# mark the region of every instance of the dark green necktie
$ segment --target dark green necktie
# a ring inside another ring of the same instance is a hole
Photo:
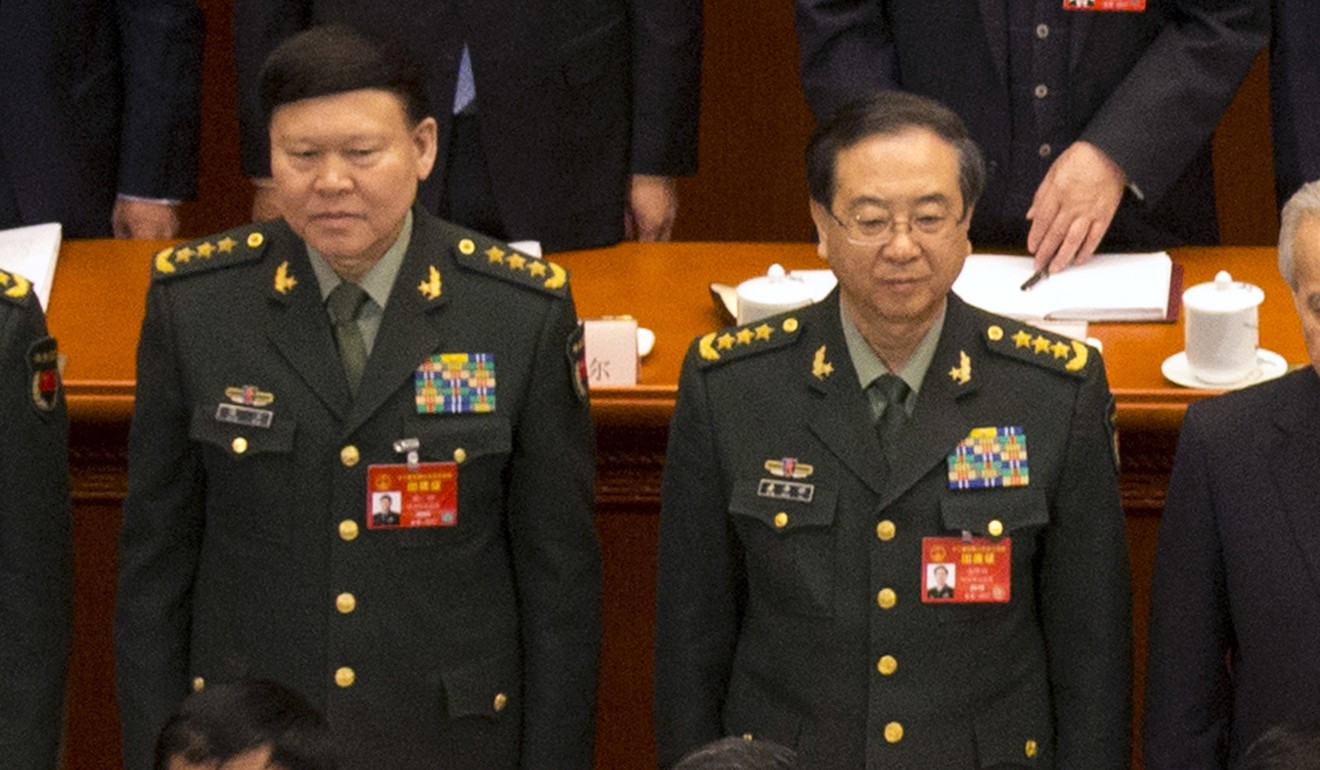
[[[367,359],[367,351],[362,333],[357,323],[358,315],[369,298],[366,292],[356,284],[342,281],[330,294],[326,301],[329,314],[334,327],[335,336],[350,392],[355,396]]]
[[[882,408],[876,420],[877,435],[890,467],[894,464],[901,434],[908,418],[905,406],[905,402],[911,388],[899,377],[893,374],[885,374],[873,381],[867,390],[872,394],[873,411]],[[877,396],[883,399],[883,406],[878,402]]]

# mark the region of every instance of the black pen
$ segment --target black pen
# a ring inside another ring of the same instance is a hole
[[[1024,291],[1028,290],[1041,281],[1049,276],[1048,265],[1038,270],[1023,283],[1020,287],[1020,291]]]

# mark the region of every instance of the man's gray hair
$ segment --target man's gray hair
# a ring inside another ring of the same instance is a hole
[[[1320,219],[1320,179],[1303,185],[1288,201],[1282,211],[1278,247],[1278,262],[1280,274],[1293,292],[1298,289],[1294,251],[1294,243],[1297,229],[1303,219],[1312,217]]]

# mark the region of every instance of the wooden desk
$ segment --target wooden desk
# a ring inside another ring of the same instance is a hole
[[[555,259],[569,268],[581,316],[631,314],[658,335],[654,352],[644,360],[637,388],[595,390],[591,402],[600,448],[597,525],[605,558],[605,624],[598,720],[597,767],[653,767],[650,672],[659,479],[681,361],[691,338],[722,325],[706,290],[710,281],[734,282],[761,273],[774,261],[790,269],[822,267],[811,244],[678,243],[621,245],[610,249],[559,254]],[[70,684],[68,769],[100,770],[119,745],[112,676],[111,622],[120,512],[125,486],[125,440],[132,407],[135,347],[149,275],[149,258],[164,242],[70,241],[65,244],[53,289],[49,323],[69,361],[65,376],[71,419],[71,459],[75,505],[76,590],[74,659]],[[1210,393],[1179,388],[1161,378],[1160,362],[1182,348],[1182,324],[1093,324],[1091,334],[1102,341],[1117,405],[1135,599],[1138,716],[1155,535],[1178,428],[1187,404]],[[1211,279],[1219,268],[1265,289],[1266,299],[1260,310],[1262,346],[1297,364],[1307,358],[1288,290],[1278,277],[1272,248],[1198,248],[1175,250],[1188,286]]]

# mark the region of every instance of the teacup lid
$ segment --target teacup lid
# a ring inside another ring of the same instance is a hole
[[[1187,289],[1183,295],[1184,303],[1190,310],[1215,313],[1231,313],[1258,306],[1264,299],[1263,290],[1252,284],[1233,280],[1228,271],[1218,271],[1214,281],[1198,284]]]
[[[814,299],[812,288],[804,280],[787,274],[781,265],[773,263],[766,275],[748,279],[739,284],[737,290],[740,300],[766,305],[797,305],[808,303]]]

